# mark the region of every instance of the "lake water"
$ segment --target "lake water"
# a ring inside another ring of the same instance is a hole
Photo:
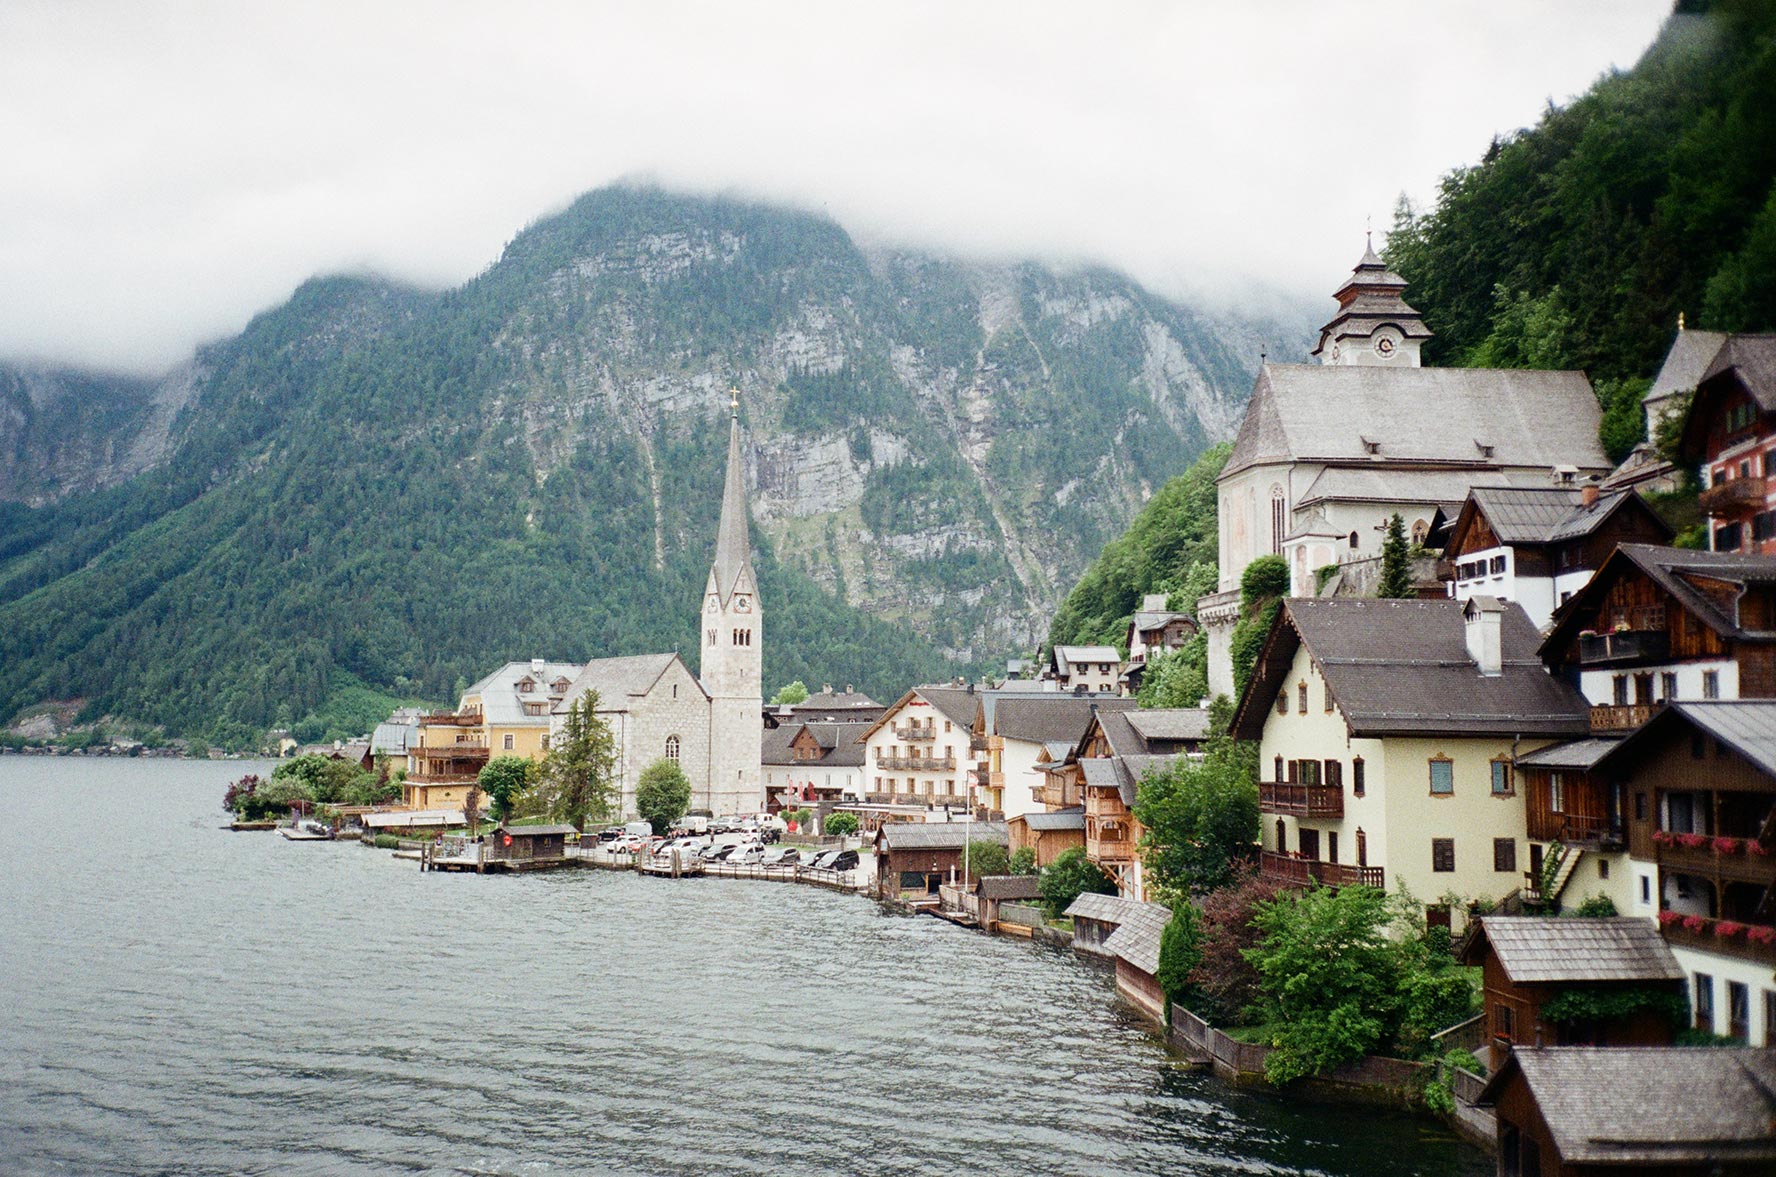
[[[290,843],[272,834],[221,831],[220,794],[246,764],[0,757],[0,1171],[11,1173],[850,1173],[1485,1174],[1491,1164],[1426,1121],[1245,1095],[1183,1069],[1118,1001],[1107,972],[1059,950],[979,935],[927,917],[885,916],[872,902],[812,888],[717,879],[669,881],[586,869],[513,877],[437,874],[353,843]]]

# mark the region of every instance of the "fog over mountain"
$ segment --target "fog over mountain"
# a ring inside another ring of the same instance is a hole
[[[1103,263],[1168,296],[1239,311],[1322,297],[1357,252],[1365,216],[1385,224],[1399,192],[1427,198],[1440,174],[1612,67],[1632,64],[1669,8],[1668,0],[1223,5],[910,2],[862,7],[806,3],[601,5],[501,4],[118,5],[69,1],[0,8],[0,178],[0,356],[159,374],[187,360],[197,343],[231,335],[315,274],[364,271],[439,290],[484,270],[522,227],[617,177],[641,177],[684,192],[760,198],[829,215],[865,246],[923,248],[990,262],[1035,256],[1056,264]]]

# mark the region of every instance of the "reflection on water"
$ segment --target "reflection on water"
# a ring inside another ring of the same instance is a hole
[[[971,933],[928,918],[885,916],[870,902],[803,887],[713,879],[673,881],[586,870],[513,877],[433,874],[352,843],[290,843],[271,835],[220,832],[219,795],[243,764],[0,758],[0,905],[0,1156],[7,1171],[167,1173],[311,1172],[936,1173],[1489,1173],[1485,1159],[1422,1121],[1247,1096],[1182,1068],[1116,1001],[1106,973],[1061,951]]]

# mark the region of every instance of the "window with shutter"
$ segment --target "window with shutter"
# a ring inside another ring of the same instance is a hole
[[[1434,872],[1453,872],[1455,868],[1454,861],[1454,840],[1450,838],[1434,838],[1431,843],[1432,849],[1432,868]]]

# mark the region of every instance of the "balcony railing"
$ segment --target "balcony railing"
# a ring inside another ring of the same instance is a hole
[[[1292,782],[1260,781],[1259,786],[1261,812],[1268,814],[1290,815],[1304,817],[1342,817],[1344,812],[1344,794],[1341,786],[1303,784]]]
[[[1603,633],[1581,634],[1579,644],[1579,661],[1581,665],[1662,660],[1669,656],[1669,634],[1664,630],[1621,630]]]
[[[1590,728],[1594,732],[1631,730],[1640,727],[1648,721],[1657,708],[1656,704],[1634,704],[1630,705],[1610,705],[1594,706],[1590,708]]]
[[[455,745],[423,746],[413,749],[411,755],[422,761],[471,762],[483,762],[489,758],[489,750],[485,745],[464,743]]]
[[[1586,849],[1619,849],[1624,844],[1624,832],[1619,823],[1614,824],[1608,819],[1567,814],[1535,812],[1533,805],[1528,824],[1529,837],[1535,841],[1556,841]]]
[[[1719,517],[1733,517],[1754,513],[1762,508],[1767,496],[1767,480],[1761,477],[1746,477],[1720,482],[1701,492],[1698,501],[1703,513]]]
[[[1747,882],[1776,885],[1776,853],[1753,837],[1676,834],[1660,831],[1653,835],[1655,860],[1663,866],[1689,873]]]
[[[1265,850],[1261,855],[1261,876],[1286,885],[1306,887],[1311,881],[1332,887],[1362,885],[1385,889],[1384,868],[1331,863],[1285,855]]]
[[[954,757],[942,758],[919,756],[880,756],[877,761],[878,766],[888,769],[906,771],[955,772],[958,763]]]
[[[892,730],[898,738],[908,741],[930,741],[936,738],[935,727],[907,724],[903,726],[894,726]]]
[[[1693,916],[1681,916],[1674,912],[1660,912],[1659,921],[1663,936],[1670,944],[1757,962],[1767,966],[1776,966],[1776,929],[1768,925]]]
[[[1094,817],[1121,818],[1129,813],[1128,807],[1123,804],[1119,793],[1096,790],[1087,790],[1084,800],[1084,807],[1086,814]]]
[[[482,719],[482,712],[470,712],[460,714],[453,712],[423,714],[418,721],[419,726],[447,726],[470,727],[480,726]]]

